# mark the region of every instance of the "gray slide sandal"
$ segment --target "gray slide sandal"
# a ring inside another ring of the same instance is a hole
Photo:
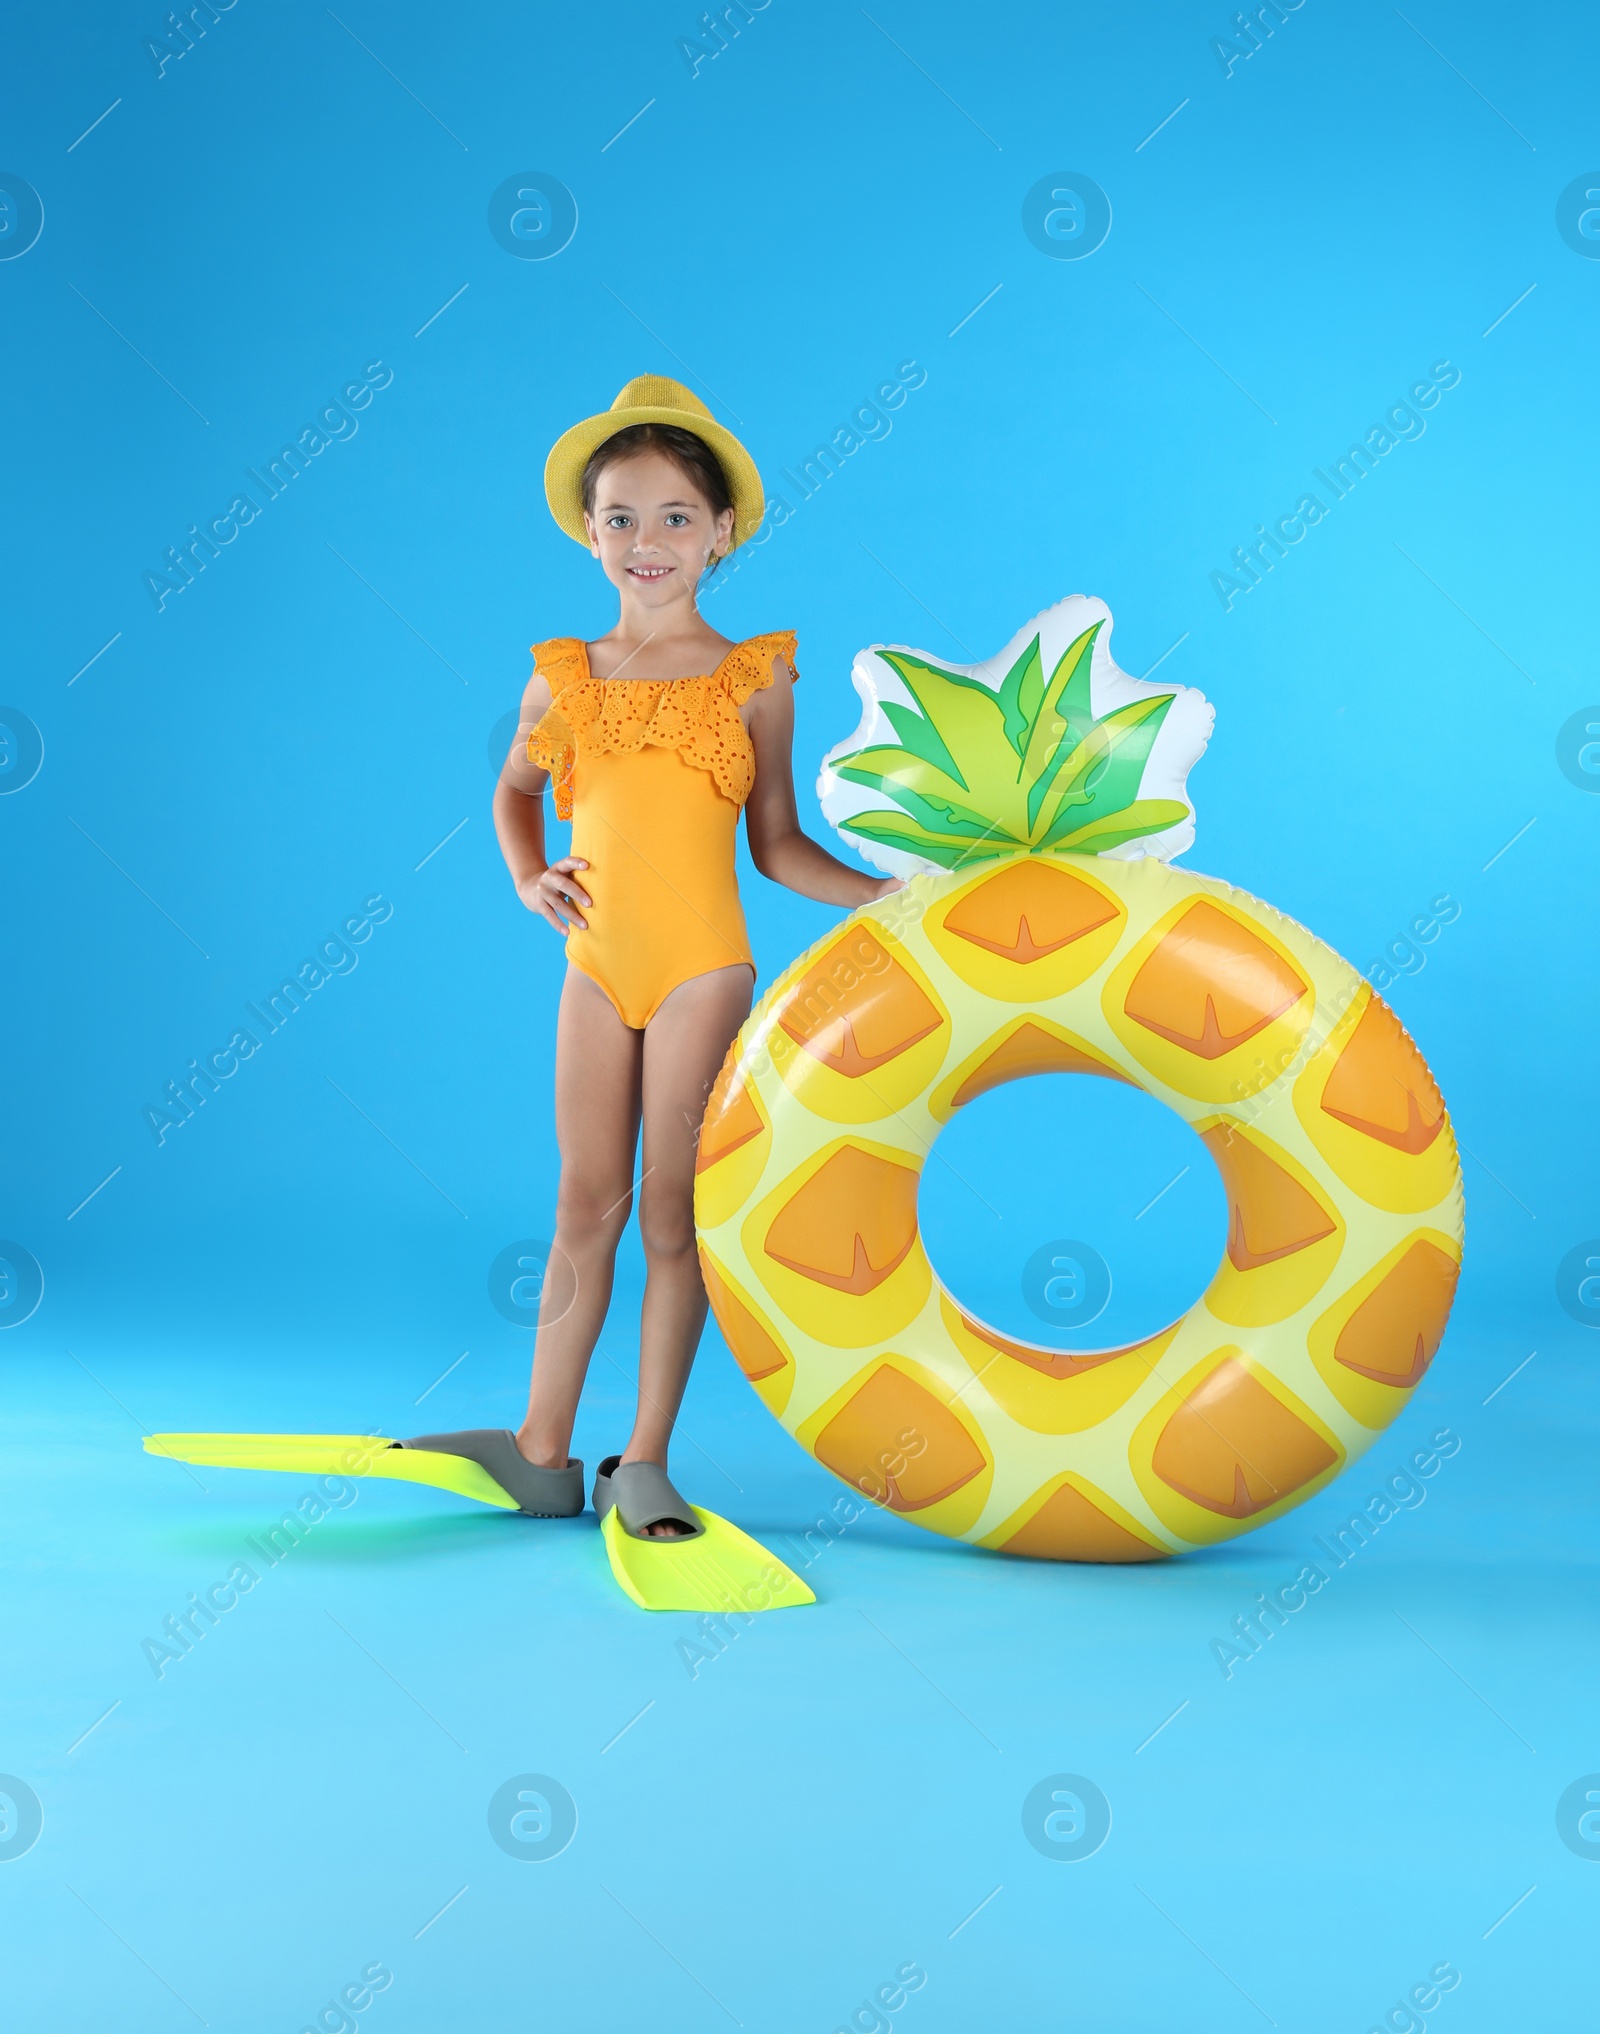
[[[602,1519],[614,1506],[623,1529],[633,1538],[649,1537],[647,1527],[668,1521],[685,1529],[677,1537],[687,1539],[703,1534],[706,1529],[677,1491],[660,1465],[644,1462],[621,1465],[619,1456],[610,1456],[600,1464],[594,1484],[593,1500],[596,1516]]]
[[[514,1500],[523,1513],[538,1517],[573,1517],[584,1509],[583,1463],[574,1459],[561,1469],[544,1468],[526,1461],[509,1429],[476,1429],[414,1437],[394,1444],[400,1448],[457,1455],[477,1463]]]

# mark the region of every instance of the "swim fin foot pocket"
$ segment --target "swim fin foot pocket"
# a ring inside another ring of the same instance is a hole
[[[479,1464],[525,1514],[541,1517],[567,1517],[579,1515],[584,1507],[583,1462],[574,1459],[558,1470],[533,1464],[522,1455],[510,1430],[478,1429],[420,1436],[393,1444],[400,1449],[444,1454]]]
[[[595,1479],[593,1501],[597,1518],[603,1519],[615,1505],[623,1531],[635,1537],[647,1537],[650,1526],[672,1524],[679,1530],[665,1538],[692,1538],[705,1531],[692,1506],[683,1500],[660,1465],[645,1461],[622,1464],[618,1455],[603,1459]]]
[[[602,1461],[595,1483],[594,1504],[614,1578],[633,1602],[643,1609],[743,1613],[815,1603],[807,1585],[766,1548],[727,1521],[682,1499],[659,1464],[621,1464],[615,1455]],[[646,1527],[669,1520],[693,1530],[666,1537],[649,1536]]]

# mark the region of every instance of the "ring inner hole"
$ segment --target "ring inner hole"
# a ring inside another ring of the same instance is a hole
[[[918,1202],[922,1240],[936,1274],[960,1306],[1006,1336],[1060,1350],[1097,1351],[1143,1340],[1178,1320],[1208,1288],[1227,1244],[1227,1197],[1211,1155],[1185,1122],[1156,1099],[1120,1081],[1075,1073],[1048,1073],[1010,1081],[966,1103],[941,1132],[923,1170]]]

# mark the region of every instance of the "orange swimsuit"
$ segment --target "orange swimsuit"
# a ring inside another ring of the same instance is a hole
[[[594,679],[582,639],[558,638],[533,646],[536,670],[549,684],[553,703],[528,739],[528,757],[552,775],[557,816],[574,821],[570,854],[590,864],[579,880],[594,902],[583,912],[589,929],[572,928],[567,939],[568,961],[598,984],[630,1028],[642,1029],[674,988],[698,975],[741,962],[755,970],[736,882],[735,845],[738,816],[753,786],[756,757],[738,707],[773,682],[773,660],[781,655],[793,669],[796,636],[784,631],[750,638],[731,649],[712,674],[670,680]]]

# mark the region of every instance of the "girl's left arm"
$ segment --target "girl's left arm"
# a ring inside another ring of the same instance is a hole
[[[773,684],[752,696],[748,724],[756,761],[754,786],[744,809],[751,856],[761,874],[789,889],[820,902],[855,907],[901,888],[899,877],[877,878],[836,858],[800,829],[792,774],[793,712],[793,673],[782,657],[773,659]]]

